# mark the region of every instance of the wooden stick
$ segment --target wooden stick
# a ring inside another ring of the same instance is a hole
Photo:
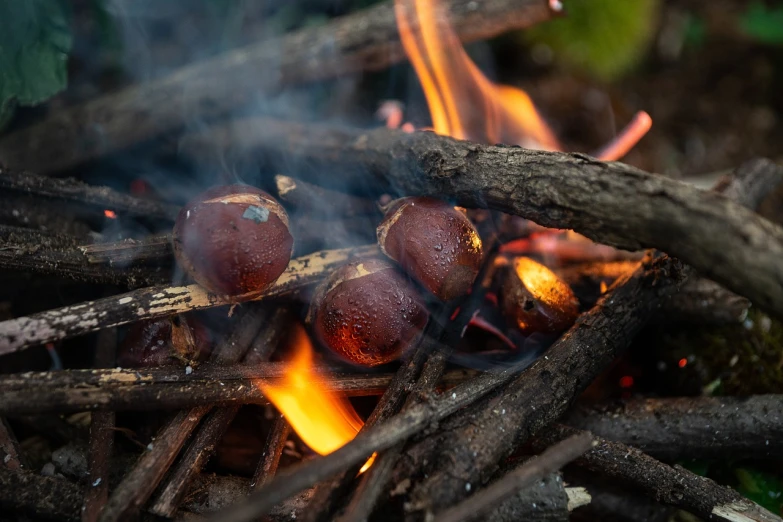
[[[120,295],[0,322],[0,356],[32,346],[58,340],[136,321],[158,318],[188,311],[232,304],[232,299],[207,292],[197,284],[187,286],[171,287],[160,286],[141,289]],[[291,260],[285,272],[258,299],[279,295],[315,282],[326,276],[330,270],[350,259],[377,253],[377,246],[319,252]]]
[[[586,452],[594,445],[592,436],[585,431],[561,441],[545,450],[541,455],[526,462],[515,470],[510,472],[490,486],[478,492],[462,502],[435,517],[436,522],[454,522],[476,520],[493,510],[500,503],[511,496],[517,491],[558,470]]]
[[[88,381],[63,385],[46,384],[46,379],[32,379],[22,386],[6,387],[0,382],[0,415],[20,415],[47,412],[63,413],[67,412],[105,410],[122,411],[149,411],[188,408],[203,404],[228,406],[234,404],[268,404],[258,385],[260,379],[278,380],[286,368],[281,363],[269,363],[252,368],[229,366],[223,374],[227,379],[189,379],[182,368],[170,369],[164,377],[181,378],[182,383],[162,381],[143,381],[150,373],[139,373],[142,378],[139,385],[116,385],[116,381],[127,377],[128,382],[136,382],[135,370],[122,370],[108,380],[97,385]],[[392,375],[364,374],[330,374],[329,382],[331,391],[346,396],[366,396],[383,394],[392,379]],[[475,376],[475,371],[456,370],[446,374],[439,384],[443,388],[460,384]]]
[[[637,449],[626,445],[597,438],[597,445],[582,457],[576,460],[575,464],[585,467],[589,470],[615,479],[624,486],[639,490],[660,502],[680,508],[706,520],[773,522],[781,521],[780,517],[771,513],[757,504],[743,497],[731,489],[719,485],[707,478],[699,476],[679,466],[673,467],[656,460]],[[551,444],[580,433],[579,430],[558,425],[546,430],[539,439],[540,443]]]
[[[291,430],[291,426],[283,415],[279,414],[273,423],[265,444],[265,448],[261,458],[250,483],[251,491],[259,489],[270,481],[275,476],[283,449]]]
[[[518,439],[524,439],[561,415],[586,387],[623,351],[664,299],[674,291],[679,279],[679,271],[669,258],[657,256],[646,259],[636,271],[617,281],[589,312],[582,314],[575,325],[536,362],[505,387],[502,394],[476,411],[468,410],[460,414],[443,436],[426,439],[409,450],[409,454],[423,455],[432,464],[423,470],[430,477],[413,488],[410,510],[438,513],[466,496],[465,484],[480,484],[483,476],[503,458],[510,454]],[[411,476],[404,466],[396,471],[399,476]],[[408,459],[414,466],[422,463]]]
[[[101,213],[105,210],[150,218],[173,220],[179,211],[179,206],[147,199],[142,199],[101,186],[95,186],[70,178],[60,179],[52,178],[29,172],[19,172],[0,167],[0,189],[56,200],[65,201],[78,204],[82,207],[92,208]],[[21,168],[31,168],[31,165],[22,165]]]
[[[261,154],[272,162],[296,149],[309,166],[300,173],[303,177],[324,168],[339,169],[343,186],[366,186],[374,180],[379,193],[393,187],[403,194],[453,198],[464,207],[490,208],[521,216],[548,227],[572,229],[600,243],[629,250],[655,247],[694,267],[700,274],[751,300],[756,305],[783,316],[783,229],[724,197],[701,190],[681,182],[615,162],[605,163],[582,154],[534,151],[516,147],[482,145],[425,132],[408,133],[387,129],[367,131],[297,123],[245,120],[214,130],[201,139],[195,138],[190,146],[203,148],[202,139],[213,143],[231,139],[230,146],[245,154]],[[768,161],[762,167],[777,179],[783,169]]]
[[[340,217],[351,217],[367,215],[380,215],[380,210],[376,203],[370,199],[356,196],[342,192],[328,189],[284,175],[276,175],[275,182],[280,199],[310,214],[325,215],[331,218]]]
[[[43,275],[89,283],[125,286],[133,288],[162,284],[171,281],[170,270],[150,267],[130,267],[124,268],[91,264],[75,246],[72,239],[16,227],[0,226],[0,269]]]
[[[44,121],[0,139],[0,162],[10,167],[48,173],[70,167],[182,127],[193,113],[183,107],[199,107],[199,118],[210,120],[250,101],[255,97],[274,94],[285,86],[319,81],[361,71],[383,69],[402,60],[404,55],[395,20],[393,2],[388,1],[316,27],[308,27],[281,37],[234,50],[206,61],[189,66],[149,83],[130,87],[72,108],[58,111]],[[443,3],[449,9],[450,21],[460,39],[466,42],[489,38],[513,29],[520,29],[548,19],[552,14],[545,0],[485,0],[478,5],[472,0],[451,0]]]
[[[239,405],[232,405],[214,411],[207,417],[177,465],[167,479],[161,486],[160,493],[149,509],[154,514],[171,518],[175,515],[189,485],[209,459],[239,410]],[[266,323],[250,347],[241,358],[246,363],[257,365],[267,361],[279,344],[290,327],[290,313],[271,313],[266,310],[248,319],[253,323],[260,324]],[[244,339],[233,344],[241,346]]]
[[[4,514],[16,512],[32,517],[69,521],[78,521],[83,495],[80,487],[64,479],[56,477],[46,477],[30,471],[20,470],[12,471],[0,465],[0,507]]]
[[[138,240],[134,239],[127,239],[122,241],[105,243],[97,243],[80,246],[79,249],[90,263],[104,263],[123,266],[133,263],[149,263],[162,264],[167,261],[171,262],[173,254],[170,234],[160,234]]]
[[[13,432],[4,417],[0,417],[0,466],[10,470],[19,470],[22,466],[22,454],[19,447],[19,444]]]
[[[579,407],[569,413],[562,421],[566,424],[589,431],[606,439],[634,446],[656,458],[671,461],[693,458],[701,459],[742,458],[783,458],[783,445],[776,441],[783,441],[783,395],[763,395],[744,398],[724,397],[698,397],[627,400]]]
[[[161,430],[153,443],[153,448],[141,456],[134,467],[123,479],[110,498],[99,519],[102,522],[106,522],[133,517],[150,497],[177,456],[188,438],[202,419],[211,409],[212,405],[199,405],[190,409],[179,412]],[[223,340],[212,355],[211,360],[219,364],[235,363],[243,358],[259,331],[264,311],[256,305],[241,316],[231,334]]]
[[[244,502],[217,512],[210,520],[229,520],[240,522],[253,520],[269,511],[275,505],[294,494],[365,461],[372,453],[389,448],[450,415],[495,389],[513,376],[513,369],[499,373],[487,373],[460,385],[429,401],[417,405],[391,418],[387,422],[361,432],[351,441],[333,453],[283,470],[271,481],[256,491]]]

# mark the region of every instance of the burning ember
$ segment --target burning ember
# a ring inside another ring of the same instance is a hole
[[[294,339],[290,347],[293,353],[290,365],[281,381],[277,383],[260,382],[259,386],[264,394],[286,418],[294,430],[311,449],[321,455],[326,455],[338,449],[354,438],[364,424],[348,401],[330,392],[327,378],[315,372],[312,344],[304,328],[296,325]],[[373,459],[371,458],[360,471],[369,468]]]
[[[104,216],[107,218],[111,219],[115,219],[117,218],[117,214],[113,210],[107,209],[105,209],[104,212]]]

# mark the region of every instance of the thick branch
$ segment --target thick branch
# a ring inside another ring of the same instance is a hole
[[[161,317],[198,309],[214,307],[233,303],[230,298],[209,293],[197,284],[174,287],[161,286],[141,289],[120,295],[0,322],[0,356],[31,346],[87,333],[92,331],[137,321]],[[279,295],[315,282],[326,276],[331,269],[357,256],[370,255],[378,251],[376,246],[349,249],[324,251],[292,259],[285,271],[258,299]]]
[[[200,118],[211,119],[246,103],[255,97],[274,94],[286,85],[307,83],[365,70],[380,70],[403,59],[404,55],[397,30],[392,1],[337,19],[318,27],[308,27],[282,37],[234,50],[209,60],[186,67],[158,80],[101,97],[83,105],[60,111],[38,124],[0,139],[0,162],[14,168],[23,168],[45,173],[64,169],[181,127],[194,111],[185,109],[196,107]],[[455,31],[462,41],[480,40],[514,29],[524,28],[549,18],[551,14],[547,0],[451,0],[446,2]]]
[[[598,445],[575,462],[593,472],[609,476],[615,479],[624,486],[642,491],[660,502],[686,510],[706,520],[723,520],[727,522],[747,521],[766,522],[779,522],[781,518],[742,496],[733,490],[719,485],[707,478],[699,476],[679,466],[670,466],[654,459],[635,448],[597,438]],[[546,444],[551,444],[581,432],[580,431],[562,426],[555,426],[546,430],[539,442]]]
[[[603,405],[582,406],[571,412],[563,419],[564,423],[590,431],[599,436],[636,447],[657,458],[672,461],[685,458],[723,458],[728,457],[783,458],[783,447],[775,441],[783,441],[783,398],[777,394],[744,398],[724,397],[707,397],[627,400]]]
[[[218,129],[192,141],[187,150],[198,150],[204,139],[225,144],[243,154],[254,153],[273,163],[279,160],[283,151],[297,151],[308,166],[300,175],[332,169],[340,171],[340,182],[365,186],[371,178],[386,192],[392,187],[404,194],[454,198],[459,204],[469,207],[487,207],[524,217],[544,226],[574,230],[598,242],[630,250],[656,248],[680,259],[702,274],[759,305],[783,317],[783,229],[723,196],[616,162],[605,163],[583,154],[535,151],[509,146],[486,146],[424,132],[409,133],[385,129],[362,132],[354,129],[249,119]],[[772,179],[779,179],[783,169],[766,160],[759,160]]]

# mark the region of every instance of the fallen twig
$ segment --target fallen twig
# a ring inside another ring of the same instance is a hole
[[[781,521],[780,517],[771,513],[757,504],[743,497],[733,490],[719,485],[709,479],[695,474],[679,466],[671,466],[656,460],[637,449],[618,443],[596,438],[597,445],[574,463],[595,472],[611,477],[624,486],[640,490],[662,503],[680,508],[708,520],[723,520],[727,522],[748,521],[764,522]],[[562,426],[554,426],[544,431],[539,438],[539,443],[549,445],[580,433],[579,430]]]
[[[251,490],[257,490],[271,480],[275,475],[285,443],[291,430],[291,426],[283,415],[278,414],[272,425],[265,444],[264,451],[252,478],[250,485]]]
[[[459,504],[447,510],[434,519],[438,522],[455,522],[479,519],[517,491],[556,471],[583,454],[593,446],[593,438],[588,432],[582,432],[563,440],[547,449],[539,456],[532,459],[523,464],[486,488],[481,490]]]

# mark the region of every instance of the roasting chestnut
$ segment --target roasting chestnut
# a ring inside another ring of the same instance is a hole
[[[339,267],[316,291],[311,303],[309,320],[317,337],[325,346],[344,359],[363,366],[375,366],[395,360],[420,336],[427,322],[428,314],[413,285],[389,262],[378,258],[350,263]]]
[[[179,213],[173,231],[173,242],[175,255],[180,265],[196,282],[213,293],[248,298],[259,294],[279,277],[285,269],[292,255],[293,239],[289,231],[288,216],[280,204],[266,192],[253,187],[238,184],[211,188],[186,204]]]
[[[509,269],[504,272],[504,278],[500,293],[500,305],[506,319],[528,335],[534,333],[555,334],[564,331],[573,324],[579,313],[578,302],[571,288],[547,267],[526,257],[519,257],[511,261]]]
[[[472,223],[464,214],[446,202],[429,197],[408,197],[392,203],[384,219],[377,228],[378,242],[383,252],[398,263],[403,269],[441,300],[448,301],[464,294],[469,290],[479,271],[482,255],[481,239]]]
[[[189,320],[184,316],[180,315],[172,317],[135,323],[129,329],[125,338],[118,348],[117,362],[121,367],[138,368],[176,364],[190,364],[204,360],[211,350],[210,337],[206,328],[196,321]]]

